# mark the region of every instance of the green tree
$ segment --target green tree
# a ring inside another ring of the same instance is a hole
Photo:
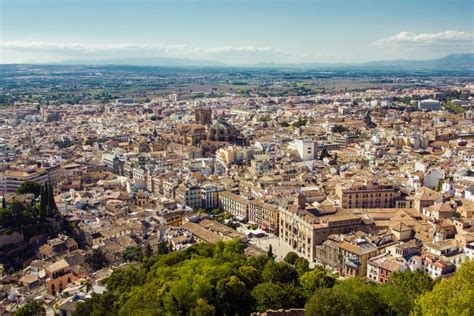
[[[152,256],[153,254],[153,250],[149,243],[146,243],[146,244],[143,251],[143,256],[147,258]]]
[[[460,114],[466,112],[467,110],[467,108],[463,108],[463,107],[457,104],[450,101],[447,101],[443,106],[445,109],[456,114]]]
[[[87,299],[83,301],[79,301],[76,305],[76,308],[73,314],[75,316],[91,316],[94,310],[92,302],[92,299]]]
[[[263,254],[255,257],[250,257],[247,259],[248,265],[252,266],[253,267],[258,271],[262,271],[266,264],[270,259],[267,255]]]
[[[244,265],[239,267],[239,275],[240,279],[246,283],[247,287],[252,288],[262,281],[259,273],[255,267],[248,265]]]
[[[137,246],[128,246],[124,251],[122,254],[123,259],[127,261],[134,261],[138,262],[142,260],[143,255],[142,252],[141,247]]]
[[[401,315],[408,315],[413,309],[417,298],[423,293],[431,291],[435,283],[433,279],[428,275],[419,270],[415,272],[409,270],[404,272],[396,272],[391,274],[389,281],[379,286],[378,289],[382,298],[387,304],[389,308],[394,314]]]
[[[42,304],[42,302],[38,300],[37,300],[30,302],[15,311],[14,315],[17,316],[42,316],[46,315],[46,311]]]
[[[467,261],[460,266],[454,275],[454,276],[448,279],[441,279],[430,292],[426,291],[416,300],[416,313],[422,315],[434,315],[463,316],[474,315],[474,261]]]
[[[201,298],[198,298],[196,302],[196,306],[192,309],[190,315],[193,316],[213,316],[216,314],[216,310],[214,306],[209,304],[205,299]]]
[[[285,256],[283,260],[288,263],[294,265],[296,260],[300,257],[294,252],[288,252],[286,256]]]
[[[294,265],[299,275],[301,275],[310,270],[309,267],[309,261],[305,258],[299,257],[301,258],[297,258]]]
[[[352,278],[341,282],[337,284],[332,288],[321,288],[317,289],[313,296],[309,299],[305,306],[306,310],[306,315],[310,316],[343,315],[365,315],[369,316],[376,315],[380,315],[384,313],[386,309],[385,305],[378,294],[375,286],[366,283],[364,279]]]
[[[323,148],[320,154],[319,159],[320,160],[322,160],[327,157],[327,158],[331,157],[331,156],[326,148]]]
[[[33,181],[25,181],[17,188],[16,193],[19,194],[24,194],[31,193],[35,195],[35,197],[38,197],[40,195],[41,189],[42,186],[38,183]]]
[[[168,244],[164,241],[160,241],[158,245],[158,249],[157,253],[160,254],[165,254],[169,253],[169,249]]]
[[[99,270],[107,266],[108,262],[107,258],[106,258],[101,249],[94,249],[90,257],[87,261],[91,266],[94,270]]]
[[[45,220],[48,216],[48,210],[47,201],[48,197],[47,188],[46,186],[42,186],[40,192],[40,199],[39,216],[42,221]]]
[[[54,191],[52,186],[51,183],[48,183],[47,186],[47,206],[48,216],[51,217],[55,215],[58,209],[54,198]]]
[[[256,307],[256,311],[263,312],[270,309],[295,308],[301,308],[304,304],[304,296],[300,289],[292,284],[265,282],[257,285],[252,291],[252,295],[255,300]]]
[[[306,125],[307,122],[305,122],[307,121],[301,118],[300,117],[297,121],[292,124],[292,126],[298,128]]]
[[[348,130],[345,126],[338,124],[337,124],[333,126],[331,130],[334,133],[338,133],[340,134],[348,131]]]
[[[18,201],[14,201],[9,203],[8,207],[0,209],[0,225],[9,229],[18,231],[23,229],[25,227],[36,223],[36,219],[35,208],[27,207],[22,203]]]
[[[267,253],[267,257],[270,258],[274,258],[273,249],[271,244],[270,243]]]
[[[301,275],[299,280],[305,294],[309,298],[314,294],[317,289],[326,288],[332,288],[336,282],[336,277],[331,273],[327,270],[322,268],[318,268],[307,272]]]
[[[298,273],[294,267],[285,262],[277,262],[269,260],[265,266],[262,272],[262,279],[267,282],[280,283],[289,283],[296,284],[298,281]]]
[[[253,310],[253,305],[252,298],[248,289],[245,283],[240,280],[237,276],[231,276],[228,278],[219,280],[216,287],[217,297],[219,307],[222,312],[226,315],[246,315],[250,314]]]

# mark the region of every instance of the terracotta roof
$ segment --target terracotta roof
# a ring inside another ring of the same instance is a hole
[[[69,265],[66,260],[62,259],[50,265],[45,269],[50,272],[54,272],[69,267]]]
[[[411,228],[407,225],[402,222],[398,222],[400,223],[396,223],[390,227],[393,231],[400,232],[411,231]]]

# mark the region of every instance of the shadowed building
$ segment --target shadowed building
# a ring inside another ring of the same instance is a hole
[[[206,107],[202,107],[200,108],[196,108],[195,111],[195,122],[196,124],[205,125],[210,125],[212,122],[212,111],[210,108]]]

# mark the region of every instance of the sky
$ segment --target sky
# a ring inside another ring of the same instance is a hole
[[[354,63],[378,60],[405,59],[434,59],[454,53],[474,53],[474,0],[224,0],[0,0],[0,63],[41,63],[82,60],[165,57],[215,61],[231,65],[244,65],[262,62],[273,63],[320,63],[333,62]]]

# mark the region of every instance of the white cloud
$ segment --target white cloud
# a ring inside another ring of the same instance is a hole
[[[134,50],[151,50],[168,51],[178,49],[183,49],[185,45],[170,45],[148,44],[103,44],[99,45],[95,44],[73,43],[43,42],[39,41],[0,41],[0,48],[10,49],[25,50],[50,51],[107,51]]]
[[[454,31],[443,31],[445,32],[433,33],[424,33],[402,32],[390,37],[379,40],[371,44],[373,46],[385,47],[390,46],[457,46],[472,46],[474,43],[474,33]]]
[[[15,58],[19,58],[17,54],[27,55],[29,60],[40,62],[44,60],[51,61],[61,61],[79,58],[83,59],[87,58],[92,59],[149,57],[188,58],[214,60],[232,64],[239,63],[252,63],[262,61],[272,61],[277,62],[296,61],[307,58],[309,56],[288,52],[283,50],[270,47],[257,47],[253,46],[231,47],[213,47],[207,48],[191,47],[184,45],[166,45],[150,43],[146,44],[123,43],[107,44],[91,44],[72,42],[66,43],[39,41],[0,41],[0,50],[7,62],[14,62]]]
[[[205,52],[214,53],[237,52],[272,52],[276,50],[270,47],[253,47],[249,46],[247,47],[218,47],[206,49],[204,49]]]

